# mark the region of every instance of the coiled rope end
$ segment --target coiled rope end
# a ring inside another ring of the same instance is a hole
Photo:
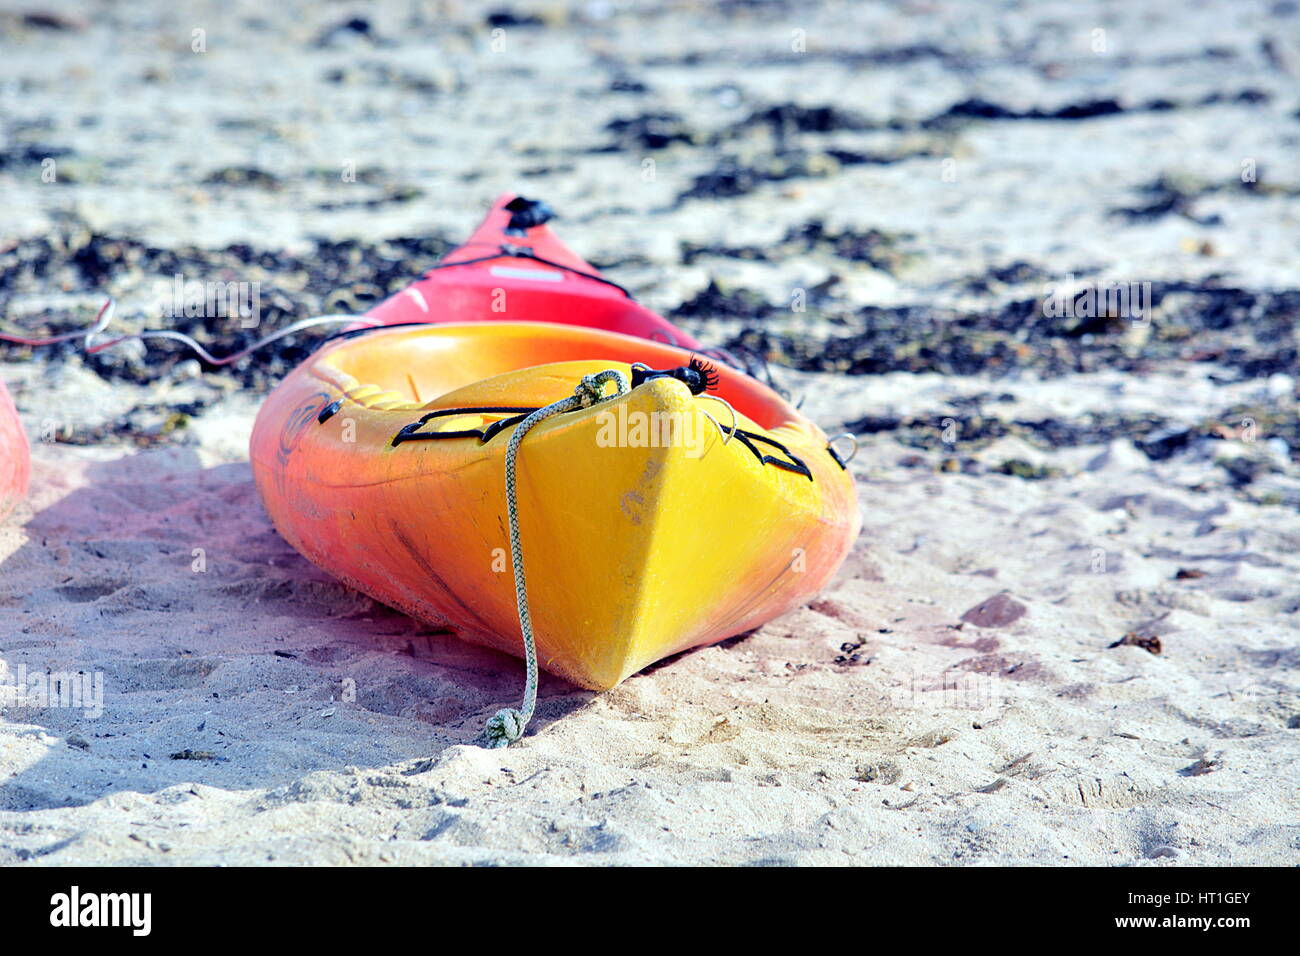
[[[487,739],[487,748],[502,748],[521,738],[527,723],[527,718],[519,711],[512,708],[502,708],[486,722],[485,731]]]

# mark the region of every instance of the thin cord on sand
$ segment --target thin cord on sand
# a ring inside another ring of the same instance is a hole
[[[95,320],[86,330],[42,338],[35,338],[0,332],[0,341],[35,347],[47,346],[84,338],[83,348],[87,354],[96,354],[128,340],[166,339],[180,342],[190,348],[206,363],[213,366],[224,366],[235,362],[273,342],[309,328],[328,324],[349,323],[362,323],[372,327],[384,324],[366,316],[349,314],[311,317],[297,321],[261,339],[252,345],[233,354],[218,358],[209,353],[200,343],[186,334],[169,330],[145,330],[116,337],[106,342],[94,343],[96,336],[104,334],[113,316],[117,303],[110,297],[97,314]]]

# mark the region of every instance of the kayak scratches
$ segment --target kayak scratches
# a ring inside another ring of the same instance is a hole
[[[805,560],[804,555],[813,542],[802,542],[800,546],[791,548],[792,557],[789,562],[782,568],[761,588],[756,588],[745,601],[731,605],[726,614],[714,626],[721,630],[731,631],[736,628],[752,613],[756,611],[764,599],[780,591],[782,587],[789,584],[790,580],[787,576],[794,571],[797,563]]]
[[[644,498],[639,492],[629,491],[623,494],[620,500],[620,509],[634,525],[640,526],[642,519],[642,512],[644,508]]]
[[[307,402],[299,406],[288,418],[280,436],[278,451],[281,466],[286,465],[293,451],[301,439],[305,429],[331,401],[330,393],[318,392],[311,396]],[[323,399],[323,404],[316,400]]]
[[[642,485],[649,485],[655,478],[663,467],[663,459],[657,456],[648,456],[645,465],[641,478]]]
[[[308,427],[332,400],[330,394],[322,391],[314,394],[304,403],[288,416],[277,443],[277,457],[279,466],[274,473],[274,480],[281,499],[290,499],[289,491],[288,468],[289,460]]]
[[[479,627],[486,632],[494,633],[494,629],[478,615],[476,611],[464,602],[449,586],[428,560],[422,550],[410,539],[402,528],[395,523],[390,525],[396,539],[412,558],[434,586],[451,602]]]

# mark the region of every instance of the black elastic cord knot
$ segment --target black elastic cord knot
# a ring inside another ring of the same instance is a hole
[[[635,388],[648,381],[659,378],[672,378],[685,383],[693,395],[703,394],[708,389],[716,388],[719,382],[717,371],[713,366],[693,356],[687,366],[661,370],[652,369],[642,363],[637,363],[632,366],[631,387]]]

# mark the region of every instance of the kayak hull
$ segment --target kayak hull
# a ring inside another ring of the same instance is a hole
[[[619,398],[549,419],[528,432],[519,452],[517,509],[540,667],[584,687],[605,690],[664,656],[745,632],[805,601],[828,581],[845,557],[860,526],[853,482],[826,449],[826,436],[762,385],[722,369],[719,393],[734,400],[742,428],[776,437],[812,476],[763,463],[736,438],[726,445],[708,413],[730,428],[730,417],[720,404],[694,396],[679,380],[655,379]],[[523,654],[506,523],[504,458],[512,426],[484,443],[477,437],[392,442],[397,433],[432,410],[489,406],[540,406],[568,396],[582,375],[641,361],[658,368],[687,364],[688,352],[611,333],[548,325],[508,324],[384,330],[329,347],[293,373],[268,399],[255,425],[250,452],[257,486],[279,532],[309,560],[376,599],[475,642],[518,656]],[[428,430],[466,431],[509,416],[501,412],[434,418]],[[406,369],[381,378],[379,365],[399,354]]]
[[[30,456],[28,442],[13,402],[4,384],[0,381],[0,518],[6,516],[26,494],[30,470]]]

